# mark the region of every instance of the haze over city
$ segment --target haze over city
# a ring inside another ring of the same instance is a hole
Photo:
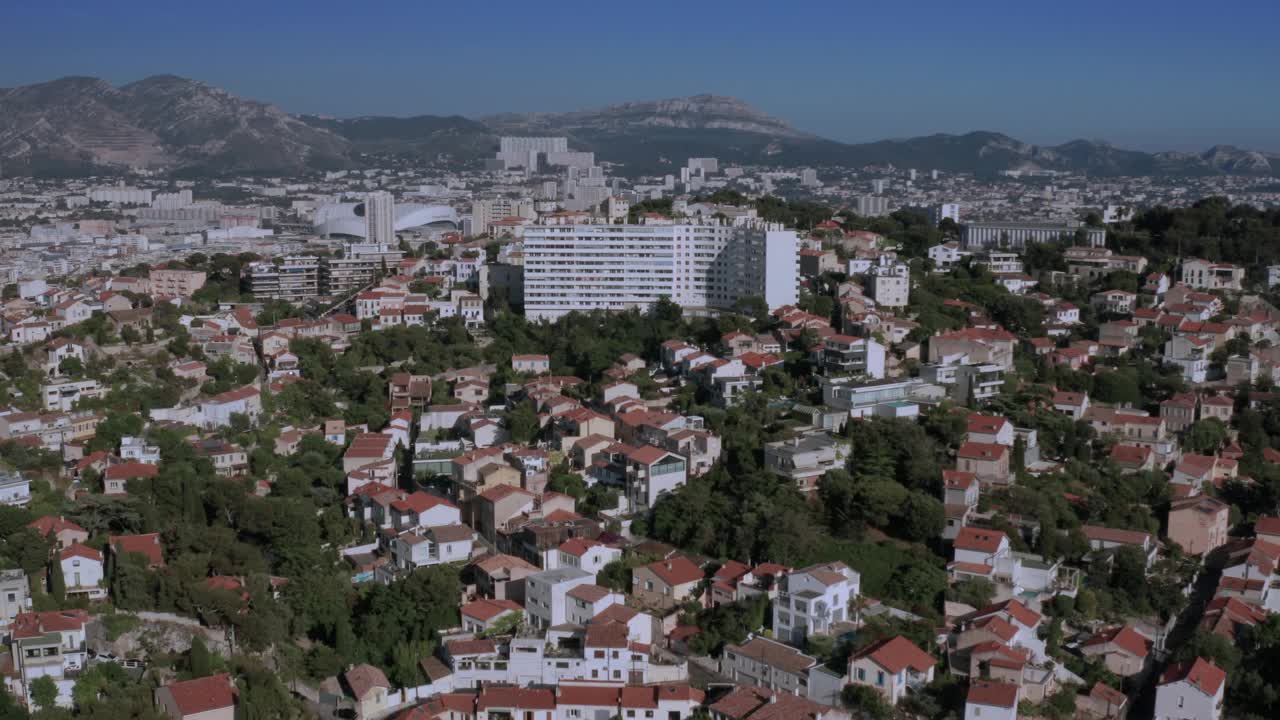
[[[1216,143],[1280,151],[1280,98],[1269,91],[1280,54],[1271,32],[1280,18],[1280,5],[1264,2],[1227,2],[1213,8],[1190,2],[981,3],[960,10],[952,3],[801,3],[782,11],[775,3],[649,3],[641,6],[582,3],[251,3],[238,0],[218,5],[140,1],[121,8],[86,2],[20,3],[6,10],[9,39],[0,50],[0,88],[70,75],[93,75],[118,84],[167,73],[193,77],[294,112],[341,116],[431,114],[477,116],[510,111],[571,111],[623,102],[708,93],[739,97],[805,130],[837,140],[859,142],[944,132],[994,130],[1045,145],[1085,137],[1143,150],[1203,150]]]
[[[0,720],[1260,720],[1280,717],[1280,224],[1279,6],[1259,3],[730,3],[154,2],[9,4],[0,45]]]

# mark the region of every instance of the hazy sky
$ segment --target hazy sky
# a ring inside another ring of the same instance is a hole
[[[1216,142],[1280,151],[1280,43],[1276,39],[1280,0],[1199,2],[1130,0],[1055,2],[832,1],[646,2],[351,1],[87,2],[9,0],[1,13],[0,88],[71,75],[94,75],[118,84],[164,72],[196,78],[292,111],[344,116],[374,114],[458,114],[474,116],[503,111],[558,111],[707,92],[737,96],[806,130],[846,142],[989,128],[1042,144],[1084,137],[1142,149],[1203,149]]]

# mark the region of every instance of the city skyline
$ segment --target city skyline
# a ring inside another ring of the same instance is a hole
[[[587,13],[572,3],[549,8],[502,6],[492,18],[469,7],[412,7],[348,8],[326,3],[242,8],[237,2],[211,10],[143,3],[111,15],[87,3],[65,3],[50,9],[16,8],[8,12],[19,31],[0,52],[0,86],[11,87],[73,75],[93,75],[117,84],[168,73],[191,77],[293,112],[336,116],[433,114],[478,117],[501,112],[566,112],[628,102],[709,93],[737,97],[806,131],[846,143],[987,129],[1042,145],[1089,137],[1140,150],[1203,150],[1218,143],[1270,151],[1280,151],[1280,100],[1261,92],[1280,53],[1264,34],[1280,8],[1249,5],[1247,24],[1230,11],[1206,17],[1187,3],[1082,4],[1060,9],[991,5],[953,16],[941,4],[903,10],[814,4],[762,17],[761,6],[737,5],[733,10],[654,4],[646,21],[608,11]],[[365,39],[349,32],[359,21],[384,28]]]

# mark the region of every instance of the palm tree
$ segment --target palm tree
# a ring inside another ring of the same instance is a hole
[[[865,596],[860,594],[850,599],[848,604],[848,608],[856,628],[861,628],[862,622],[862,613],[871,605],[870,600]]]

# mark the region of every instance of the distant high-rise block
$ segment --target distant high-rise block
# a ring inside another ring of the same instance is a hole
[[[364,207],[365,227],[365,238],[368,243],[394,245],[396,241],[394,226],[394,199],[390,193],[383,191],[366,194]]]

